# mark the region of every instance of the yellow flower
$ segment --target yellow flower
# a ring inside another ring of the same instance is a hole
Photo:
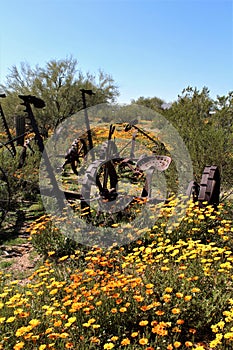
[[[71,324],[75,322],[77,318],[75,316],[73,317],[68,318],[68,322]],[[94,320],[94,322],[95,322],[95,321]]]
[[[18,337],[23,335],[28,332],[32,329],[32,326],[30,326],[24,327],[24,326],[20,328],[16,331],[15,335]]]
[[[140,302],[144,300],[144,297],[143,297],[139,295],[134,295],[133,298],[138,302]]]
[[[132,336],[133,338],[138,336],[139,332],[132,332],[131,334],[131,338]]]
[[[41,346],[40,344],[39,350],[43,350],[46,349],[47,345],[46,344],[42,344]]]
[[[36,319],[32,319],[29,323],[32,327],[35,327],[41,323],[40,321]]]
[[[113,348],[114,346],[114,344],[112,343],[108,343],[104,344],[104,349],[109,350]]]
[[[233,332],[229,332],[225,334],[224,337],[226,339],[228,339],[233,340]]]
[[[51,256],[55,254],[55,251],[49,251],[48,254],[48,256]]]
[[[68,256],[64,256],[58,259],[58,261],[62,261],[66,260],[69,256],[67,255]]]
[[[55,295],[58,291],[58,289],[56,287],[55,289],[51,290],[49,294],[51,295]]]
[[[179,348],[181,345],[181,343],[177,341],[175,342],[173,343],[175,344],[173,344],[175,348]]]
[[[147,320],[143,320],[139,322],[139,325],[141,326],[145,326],[149,323],[148,322]]]
[[[65,338],[69,337],[69,334],[65,332],[64,332],[60,334],[60,338],[66,339]]]
[[[117,336],[112,336],[110,340],[112,341],[116,341],[120,338]]]
[[[45,332],[45,334],[48,334],[52,332],[53,330],[52,326],[51,328],[47,328]]]
[[[38,340],[40,336],[38,335],[33,335],[32,334],[31,339],[34,341]],[[30,334],[29,332],[28,336]]]
[[[87,322],[88,323],[83,323],[82,325],[83,327],[87,327],[87,328],[91,326],[91,324]]]
[[[16,317],[9,317],[6,321],[6,323],[10,323],[14,322],[15,318]]]
[[[93,329],[97,329],[101,327],[100,326],[99,324],[93,324],[92,327]]]
[[[122,313],[127,312],[127,308],[125,307],[121,307],[119,311]]]
[[[180,313],[180,309],[178,308],[174,308],[171,310],[173,314],[179,314]]]
[[[183,293],[177,292],[176,295],[177,298],[183,298]]]
[[[139,340],[139,344],[144,345],[148,344],[148,339],[146,338],[142,338]]]

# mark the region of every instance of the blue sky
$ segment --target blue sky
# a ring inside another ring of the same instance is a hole
[[[79,69],[83,72],[97,73],[101,69],[112,76],[119,87],[120,93],[119,102],[128,102],[141,96],[148,97],[158,96],[168,102],[174,101],[184,88],[189,85],[200,89],[204,86],[208,87],[213,98],[219,95],[224,95],[233,90],[233,2],[229,0],[185,0],[80,0],[8,0],[1,3],[0,14],[0,81],[4,84],[4,80],[13,64],[19,66],[21,62],[28,62],[32,67],[36,65],[43,66],[52,59],[63,59],[71,55],[77,59]]]

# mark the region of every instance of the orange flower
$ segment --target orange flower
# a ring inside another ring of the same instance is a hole
[[[122,303],[123,299],[120,298],[116,300],[116,304],[118,304]]]
[[[143,311],[146,311],[150,309],[150,307],[146,305],[144,305],[139,308]]]
[[[160,316],[163,315],[164,315],[165,312],[161,310],[159,310],[154,313]]]
[[[23,349],[24,345],[24,342],[20,342],[20,343],[15,344],[13,348],[14,350],[18,350]]]
[[[189,331],[190,333],[195,334],[196,333],[196,329],[192,328],[190,328]]]
[[[178,319],[176,323],[179,325],[180,325],[184,324],[184,320],[180,319]]]
[[[100,339],[95,336],[94,336],[92,337],[91,338],[91,342],[94,343],[100,343]]]
[[[146,292],[147,295],[149,295],[153,294],[153,289],[147,289]]]
[[[129,345],[130,343],[130,339],[126,338],[121,341],[121,345],[126,346],[124,345]]]
[[[176,327],[173,328],[172,331],[177,333],[181,333],[181,329],[180,328],[176,326]]]
[[[144,297],[143,297],[139,295],[136,295],[132,297],[138,302],[140,302],[144,300]]]

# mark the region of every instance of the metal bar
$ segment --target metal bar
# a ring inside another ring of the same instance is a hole
[[[7,135],[8,139],[12,152],[12,153],[15,157],[16,153],[16,149],[14,143],[13,143],[11,134],[5,117],[1,104],[0,105],[0,115],[2,119],[3,125],[4,128]],[[1,94],[0,97],[6,97],[5,94]]]
[[[37,141],[39,148],[40,151],[43,155],[43,157],[46,169],[52,186],[52,190],[57,200],[59,209],[62,211],[65,207],[65,205],[64,201],[62,197],[62,192],[59,187],[50,162],[48,155],[44,146],[43,140],[41,136],[39,131],[38,126],[31,108],[30,103],[34,103],[34,107],[42,108],[44,104],[40,103],[37,104],[32,101],[40,102],[35,100],[37,99],[31,96],[23,96],[19,95],[20,98],[25,102],[21,103],[26,107],[26,111],[31,122],[32,127],[35,134],[35,138]]]
[[[89,119],[87,111],[86,100],[85,94],[92,95],[95,93],[91,90],[81,89],[80,90],[82,94],[82,97],[84,113],[86,126],[87,133],[89,145],[89,150],[93,149],[93,143],[91,131]],[[92,156],[92,160],[95,160],[94,153],[93,151]]]

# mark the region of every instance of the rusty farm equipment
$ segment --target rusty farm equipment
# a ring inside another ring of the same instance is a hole
[[[207,204],[212,205],[216,207],[219,203],[220,195],[220,175],[219,168],[214,165],[210,166],[206,166],[202,174],[201,180],[199,185],[195,180],[190,182],[186,193],[188,197],[194,201],[194,202],[198,202],[201,208]]]
[[[126,124],[122,123],[121,127],[127,132],[133,129],[132,139],[130,140],[131,146],[129,158],[121,155],[122,150],[118,148],[113,138],[116,125],[110,125],[107,140],[102,143],[97,155],[92,152],[92,160],[89,164],[82,179],[81,188],[81,192],[75,197],[81,200],[81,210],[89,214],[92,201],[98,201],[99,211],[104,210],[114,210],[114,204],[120,208],[135,202],[144,202],[157,203],[167,201],[167,199],[155,198],[152,194],[152,177],[155,172],[162,172],[168,169],[172,159],[167,155],[142,155],[137,158],[134,151],[137,135],[140,134],[157,146],[157,141],[138,125],[137,119]],[[194,201],[199,203],[199,206],[203,206],[207,203],[215,206],[219,204],[220,190],[220,174],[217,166],[205,166],[200,183],[191,181],[186,192],[187,196]],[[92,137],[87,111],[85,108],[85,116],[87,132],[88,137],[75,139],[71,147],[66,154],[66,160],[63,167],[70,163],[74,174],[78,176],[81,160],[85,160],[89,151],[94,147]],[[144,181],[140,195],[136,197],[124,194],[123,198],[117,189],[119,182],[123,175],[127,168],[133,181],[137,181],[143,177]],[[85,90],[82,91],[84,101],[83,105],[86,106],[85,99]],[[95,192],[94,197],[90,194]],[[121,123],[117,123],[118,128]],[[91,94],[88,89],[88,94]]]
[[[155,173],[163,172],[168,169],[172,160],[169,155],[158,155],[153,152],[149,154],[135,155],[136,138],[141,134],[146,139],[158,146],[158,142],[142,128],[138,126],[137,120],[126,123],[122,123],[110,124],[107,139],[101,143],[97,153],[91,151],[96,147],[93,141],[91,128],[86,107],[86,103],[85,94],[94,95],[91,90],[81,89],[86,127],[86,133],[74,140],[64,157],[63,169],[70,163],[73,173],[79,177],[79,170],[86,161],[91,158],[79,185],[80,191],[71,191],[66,189],[62,189],[58,183],[41,135],[32,108],[44,108],[45,104],[43,100],[31,95],[19,95],[30,123],[31,131],[35,134],[34,138],[43,157],[46,171],[50,186],[46,188],[40,188],[42,195],[56,198],[59,210],[63,210],[66,205],[65,200],[72,201],[78,201],[80,204],[80,210],[87,213],[87,219],[91,211],[91,203],[95,200],[98,204],[98,212],[107,211],[122,210],[132,204],[149,202],[155,204],[166,201],[167,199],[155,198],[152,193],[152,178]],[[220,174],[217,166],[209,166],[204,169],[200,183],[191,180],[187,190],[187,196],[193,200],[198,202],[201,207],[206,204],[218,205],[220,193]],[[10,204],[10,188],[6,172],[0,167],[0,213],[3,221],[6,213],[6,209]],[[22,138],[25,134],[24,125],[24,121],[18,119],[18,129],[20,130],[16,138],[12,138],[1,107],[0,114],[4,128],[8,137],[8,141],[2,145],[7,147],[14,157],[16,153],[14,142],[20,140],[22,146]],[[116,126],[122,128],[125,133],[132,131],[132,135],[128,143],[130,146],[130,152],[128,158],[121,154],[125,147],[118,148],[114,138],[114,133],[116,130]],[[133,183],[141,182],[141,193],[136,196],[125,193],[123,196],[118,189],[118,185],[127,172],[127,179]],[[7,201],[7,205],[3,204]]]

